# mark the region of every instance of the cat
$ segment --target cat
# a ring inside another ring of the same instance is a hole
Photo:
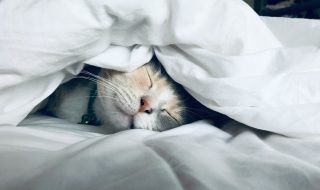
[[[169,76],[155,56],[151,61],[132,72],[121,72],[113,70],[101,69],[96,73],[84,70],[82,74],[58,88],[54,94],[49,98],[49,102],[45,108],[45,112],[57,117],[62,118],[74,123],[82,123],[98,125],[109,128],[114,132],[130,129],[145,129],[155,131],[162,131],[174,128],[203,118],[208,109],[203,106],[186,92],[186,90]]]

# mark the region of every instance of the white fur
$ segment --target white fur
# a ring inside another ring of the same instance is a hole
[[[168,88],[161,91],[155,90],[151,88],[150,90],[146,92],[139,90],[131,90],[130,86],[127,86],[120,81],[115,79],[105,79],[110,83],[112,83],[118,87],[118,94],[112,90],[107,88],[102,85],[98,86],[98,91],[100,96],[104,95],[107,97],[100,97],[95,106],[97,111],[98,117],[103,119],[104,127],[112,127],[114,131],[119,131],[128,129],[133,126],[135,128],[142,129],[157,130],[161,130],[162,127],[159,118],[161,114],[166,114],[160,111],[165,108],[164,106],[169,99],[174,95],[173,89],[168,85]],[[150,114],[143,112],[138,112],[140,105],[140,100],[142,96],[148,96],[150,99],[150,105],[154,111]]]

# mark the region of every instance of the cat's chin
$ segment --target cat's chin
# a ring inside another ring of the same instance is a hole
[[[132,123],[132,128],[137,129],[145,129],[154,131],[158,131],[157,126],[156,119],[156,115],[154,114],[150,114],[152,115],[145,113],[138,113],[134,115]]]

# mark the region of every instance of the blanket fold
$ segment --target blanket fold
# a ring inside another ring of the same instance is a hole
[[[316,108],[320,98],[320,88],[316,85],[320,83],[319,66],[320,54],[318,44],[290,47],[278,38],[279,31],[273,33],[270,27],[243,2],[239,0],[158,0],[154,1],[142,0],[112,0],[108,1],[94,0],[47,1],[41,0],[3,0],[0,5],[0,126],[16,125],[42,100],[52,92],[67,77],[66,70],[74,74],[78,73],[84,62],[98,66],[124,71],[133,70],[148,61],[152,55],[152,47],[170,75],[178,82],[185,86],[192,95],[209,108],[216,110],[252,127],[291,136],[320,135],[320,128],[315,127],[320,118]],[[314,22],[314,28],[319,29],[319,22]]]

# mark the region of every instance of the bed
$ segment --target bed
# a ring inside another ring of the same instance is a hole
[[[196,1],[174,0],[170,1],[162,0],[153,1],[143,0],[124,1],[120,0],[101,1],[93,0],[46,1],[42,0],[5,0],[0,3],[0,189],[6,190],[83,189],[148,189],[195,189],[233,189],[318,190],[320,186],[320,117],[319,112],[320,90],[320,22],[316,20],[260,17],[241,0],[206,0]],[[61,84],[81,71],[84,63],[122,71],[130,71],[147,62],[153,54],[157,56],[171,77],[185,87],[195,98],[208,107],[231,118],[221,129],[217,128],[209,121],[199,121],[163,132],[156,132],[145,130],[130,130],[112,134],[102,128],[69,123],[60,119],[37,114],[30,114],[35,107]]]

